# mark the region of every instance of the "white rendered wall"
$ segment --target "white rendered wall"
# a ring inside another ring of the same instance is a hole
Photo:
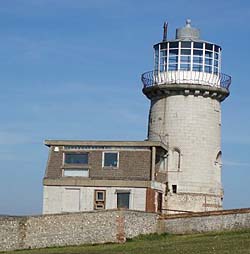
[[[170,149],[168,160],[168,180],[170,192],[167,199],[167,208],[178,208],[184,210],[191,210],[188,208],[192,207],[192,200],[184,205],[183,200],[184,196],[179,197],[175,194],[171,195],[172,185],[177,185],[177,194],[182,193],[201,194],[200,197],[193,195],[193,210],[200,211],[206,210],[205,205],[210,206],[212,210],[216,210],[221,204],[222,187],[221,184],[221,168],[215,163],[217,154],[221,149],[221,135],[220,131],[221,127],[221,113],[220,104],[217,100],[206,97],[190,95],[186,96],[182,95],[175,95],[156,100],[151,103],[149,122],[149,140],[161,140],[168,144]],[[175,148],[181,152],[181,160],[180,169],[176,170],[173,166],[173,152]],[[203,194],[217,196],[216,200],[207,197],[203,198]],[[210,203],[204,202],[204,199],[209,199]]]
[[[59,186],[61,187],[55,186],[44,186],[43,210],[43,214],[59,213],[66,212],[93,211],[94,207],[94,191],[99,189],[100,190],[106,190],[106,209],[113,209],[117,208],[117,191],[121,190],[125,192],[125,190],[130,192],[130,209],[134,210],[138,210],[145,211],[146,203],[146,188],[127,188],[105,187],[81,187]],[[71,195],[68,195],[67,190],[72,193],[71,189],[77,191],[78,189],[80,193],[79,204],[79,209],[72,210],[71,200],[66,199]]]

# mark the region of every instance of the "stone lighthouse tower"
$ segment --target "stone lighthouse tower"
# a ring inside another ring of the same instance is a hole
[[[164,155],[167,174],[164,207],[167,211],[205,211],[222,209],[223,191],[221,180],[221,103],[229,94],[229,88],[231,81],[231,77],[221,73],[221,47],[217,44],[205,41],[200,38],[200,31],[191,26],[191,21],[187,20],[185,26],[176,30],[176,39],[172,40],[167,40],[167,24],[164,25],[164,32],[162,41],[154,45],[154,70],[143,74],[142,81],[144,86],[143,92],[151,102],[149,115],[148,132],[148,140],[153,141],[162,141],[168,148],[168,154]]]

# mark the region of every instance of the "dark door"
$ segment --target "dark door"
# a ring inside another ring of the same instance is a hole
[[[125,208],[129,209],[129,199],[130,193],[117,193],[117,208]]]
[[[159,193],[158,191],[158,200],[157,205],[158,203],[157,208],[157,212],[162,212],[162,193]]]

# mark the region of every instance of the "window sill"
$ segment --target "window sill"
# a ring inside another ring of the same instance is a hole
[[[118,167],[108,166],[104,166],[106,167],[102,167],[102,169],[107,170],[115,170],[120,169]]]
[[[61,169],[65,169],[76,168],[82,169],[80,168],[88,168],[89,169],[90,168],[89,164],[63,164],[61,167]]]

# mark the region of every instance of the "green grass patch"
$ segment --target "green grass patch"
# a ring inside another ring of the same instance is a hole
[[[66,247],[51,248],[31,250],[26,250],[9,252],[5,252],[9,254],[129,254],[171,254],[197,254],[195,253],[210,254],[214,253],[223,254],[231,253],[236,254],[240,253],[243,254],[250,253],[250,230],[244,230],[240,231],[236,231],[215,233],[183,235],[178,235],[164,234],[160,235],[154,234],[142,236],[139,236],[133,239],[129,239],[125,244],[111,244],[89,245]]]

